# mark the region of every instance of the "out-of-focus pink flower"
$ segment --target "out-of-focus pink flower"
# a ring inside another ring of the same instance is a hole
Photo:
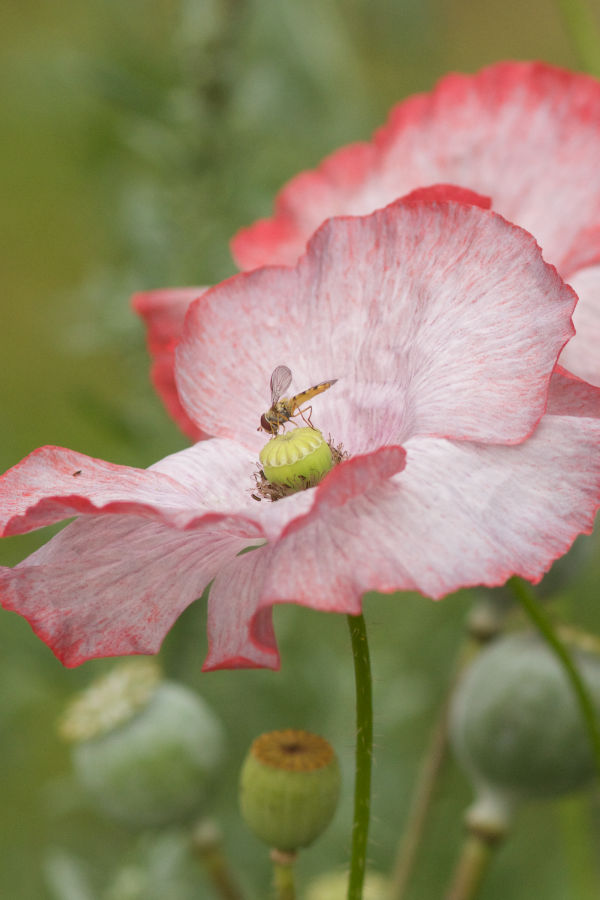
[[[175,359],[175,350],[182,333],[185,316],[190,303],[205,292],[206,287],[191,287],[189,288],[168,288],[135,294],[132,298],[132,304],[135,310],[147,323],[148,349],[152,358],[151,379],[168,412],[185,434],[195,441],[206,437],[189,418],[180,402],[175,383],[174,367]]]
[[[176,360],[177,387],[188,418],[201,431],[215,436],[143,470],[115,466],[66,449],[47,447],[36,451],[0,478],[0,524],[4,535],[21,533],[77,514],[79,518],[14,569],[0,569],[1,604],[23,615],[63,662],[71,666],[95,656],[155,652],[175,618],[211,583],[208,620],[209,652],[204,668],[279,665],[270,611],[274,604],[292,602],[321,610],[357,614],[365,591],[416,590],[436,599],[464,585],[498,585],[515,573],[535,582],[580,533],[591,530],[600,499],[600,391],[554,367],[570,334],[575,294],[543,259],[533,238],[491,211],[442,199],[435,202],[400,201],[367,217],[331,219],[320,228],[295,268],[271,267],[240,274],[206,292],[190,306]],[[258,451],[264,441],[256,426],[268,403],[269,375],[280,362],[291,366],[296,390],[332,377],[339,381],[314,401],[313,421],[351,454],[315,487],[274,502],[252,498]]]
[[[438,184],[453,184],[490,197],[493,209],[534,234],[546,258],[574,288],[580,299],[574,318],[577,335],[562,352],[561,364],[580,377],[600,386],[600,83],[593,78],[540,63],[503,62],[473,75],[452,74],[442,79],[431,93],[414,96],[394,107],[387,123],[367,142],[346,146],[325,159],[316,170],[301,173],[287,184],[277,197],[273,216],[240,231],[231,243],[234,258],[242,270],[273,264],[294,264],[317,227],[329,216],[367,214],[418,188]],[[158,390],[173,413],[174,378],[164,379]],[[151,314],[137,306],[145,317],[151,336],[155,326]],[[171,337],[176,344],[181,331],[172,331]],[[168,291],[157,298],[169,304]],[[163,389],[168,379],[169,393]]]

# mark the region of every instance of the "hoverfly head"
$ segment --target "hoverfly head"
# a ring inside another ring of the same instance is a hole
[[[272,435],[276,433],[278,429],[277,426],[268,420],[266,414],[262,414],[260,422],[260,426],[256,430],[262,430]]]

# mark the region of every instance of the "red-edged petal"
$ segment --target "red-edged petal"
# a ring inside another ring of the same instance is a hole
[[[583,269],[572,276],[569,280],[579,298],[573,317],[576,333],[563,350],[559,362],[570,371],[595,385],[600,386],[600,265]]]
[[[416,590],[435,598],[472,584],[499,585],[515,573],[536,582],[581,532],[590,532],[600,501],[600,391],[559,370],[552,376],[549,409],[531,438],[517,446],[494,446],[427,438],[410,439],[405,450],[391,446],[341,464],[315,489],[315,501],[310,510],[292,520],[273,544],[233,560],[217,577],[211,589],[207,669],[279,664],[269,611],[274,603],[293,602],[323,611],[353,614],[360,612],[362,595],[368,591]]]
[[[73,523],[14,569],[0,568],[0,603],[4,608],[15,611],[27,619],[36,633],[66,666],[75,666],[91,658],[157,652],[165,635],[181,612],[198,597],[215,574],[248,543],[248,538],[231,534],[226,525],[217,523],[200,531],[182,532],[133,516],[111,516],[97,519],[81,519]]]
[[[280,557],[277,539],[287,534],[304,531],[306,524],[320,519],[321,511],[335,509],[343,516],[343,508],[353,500],[374,493],[404,467],[406,455],[402,447],[383,447],[371,454],[355,457],[339,465],[312,491],[302,493],[306,497],[312,494],[312,505],[309,511],[296,509],[297,515],[289,518],[271,544],[232,560],[217,576],[210,589],[208,618],[209,652],[203,668],[207,670],[222,668],[259,667],[278,668],[279,660],[272,624],[270,605],[263,605],[266,583],[271,580],[273,560]],[[360,612],[360,597],[356,596],[351,604],[338,608],[327,596],[319,608],[354,613]],[[307,578],[314,584],[314,573],[318,568],[322,550],[317,544],[305,547],[312,560]],[[290,498],[271,504],[273,511],[283,512]]]
[[[278,195],[275,202],[275,214],[272,218],[259,220],[251,226],[240,230],[231,242],[232,255],[240,268],[246,270],[272,264],[294,264],[303,251],[305,243],[318,226],[328,217],[354,211],[334,202],[339,190],[342,196],[361,190],[376,162],[377,154],[374,145],[358,142],[342,148],[322,163],[322,167],[327,170],[328,178],[316,178],[314,172],[305,171],[299,174]],[[370,209],[355,210],[361,213],[367,213],[376,209],[374,204]],[[304,197],[304,202],[294,203],[296,197]],[[387,205],[395,197],[389,197],[383,205]]]
[[[226,668],[279,668],[280,661],[273,628],[271,607],[259,610],[260,600],[271,557],[272,547],[265,546],[239,556],[229,562],[218,574],[211,586],[209,594],[207,627],[209,643],[209,651],[202,667],[204,671]]]
[[[474,75],[447,75],[431,93],[413,96],[393,109],[386,125],[376,133],[371,143],[361,143],[342,148],[323,161],[317,169],[297,175],[278,195],[273,218],[242,230],[232,241],[232,252],[239,266],[246,269],[268,264],[294,264],[314,230],[331,215],[368,213],[419,187],[439,183],[455,184],[492,197],[494,209],[535,234],[547,258],[559,267],[575,251],[580,230],[597,225],[600,214],[600,83],[587,76],[569,72],[541,63],[497,63]]]
[[[240,518],[242,531],[248,527],[254,508],[250,495],[253,471],[257,467],[254,458],[240,447],[227,441],[205,441],[169,457],[147,470],[111,464],[65,448],[42,446],[0,477],[0,533],[4,536],[19,534],[57,522],[78,514],[129,514],[158,520],[178,528],[193,528],[204,516]],[[259,526],[253,526],[256,534]]]
[[[191,287],[187,288],[169,288],[134,294],[131,301],[134,309],[142,318],[146,324],[148,349],[152,358],[151,379],[168,412],[185,434],[195,441],[202,439],[207,436],[197,428],[184,411],[177,392],[174,376],[174,358],[175,348],[180,338],[186,313],[190,303],[205,292],[206,287]]]
[[[269,379],[273,368],[284,362],[295,375],[290,394],[335,377],[339,383],[313,400],[313,422],[356,454],[386,443],[402,443],[411,433],[507,443],[520,441],[533,429],[545,409],[548,380],[561,348],[573,332],[570,320],[575,295],[543,260],[533,237],[489,211],[456,203],[398,202],[369,216],[328,220],[316,234],[296,268],[267,268],[236,276],[210,290],[189,312],[177,354],[176,375],[181,400],[198,427],[257,449],[264,439],[255,433],[262,413],[270,406]]]
[[[482,195],[468,189],[447,184],[437,184],[425,187],[417,188],[400,199],[405,203],[416,202],[414,203],[455,202],[477,206],[483,209],[490,209],[492,205],[491,197]]]
[[[600,391],[559,373],[553,380],[551,405],[561,414],[545,416],[532,437],[519,446],[495,446],[421,438],[407,442],[407,467],[394,478],[348,500],[342,508],[326,499],[299,523],[290,526],[273,553],[270,571],[257,612],[274,603],[293,602],[328,611],[355,612],[362,594],[367,591],[417,590],[436,599],[461,587],[479,584],[499,585],[515,574],[537,582],[556,558],[564,554],[578,534],[591,531],[600,500]]]
[[[600,389],[580,379],[571,373],[558,366],[552,376],[548,402],[547,415],[558,416],[576,416],[581,418],[600,419]]]

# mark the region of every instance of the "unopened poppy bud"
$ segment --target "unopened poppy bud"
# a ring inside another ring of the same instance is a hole
[[[318,483],[332,467],[333,463],[331,450],[320,431],[308,426],[277,435],[270,439],[260,452],[259,457],[265,477],[269,482],[299,489]]]
[[[199,696],[184,686],[161,679],[157,665],[149,660],[136,660],[119,665],[75,699],[65,713],[60,726],[63,737],[73,742],[72,758],[77,777],[100,811],[109,816],[135,826],[159,825],[181,821],[203,812],[210,780],[223,755],[224,740],[221,725],[211,710]]]
[[[491,805],[499,810],[498,822],[503,818],[502,806],[507,810],[508,798],[518,801],[531,797],[555,796],[583,786],[594,776],[594,762],[588,734],[571,686],[560,663],[543,641],[533,634],[521,634],[500,638],[478,656],[467,671],[456,693],[451,712],[451,733],[453,746],[458,758],[471,778],[482,801],[479,805],[484,819]],[[574,659],[596,705],[600,711],[600,656],[574,649]]]
[[[320,876],[310,883],[303,896],[303,900],[346,900],[348,892],[348,883],[349,877],[347,872],[330,872]],[[389,880],[382,875],[372,872],[367,872],[365,877],[362,896],[364,900],[387,900],[391,895],[391,885]]]
[[[293,852],[312,843],[326,828],[333,816],[338,803],[340,788],[340,774],[337,758],[331,745],[321,737],[305,731],[289,729],[264,734],[254,741],[243,765],[240,782],[240,803],[242,815],[252,832],[268,846],[284,852]]]

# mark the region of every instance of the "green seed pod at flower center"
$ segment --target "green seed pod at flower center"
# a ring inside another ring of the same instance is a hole
[[[273,484],[285,485],[297,489],[301,489],[319,482],[332,467],[333,463],[331,450],[320,431],[309,427],[305,427],[277,435],[270,439],[260,452],[259,457],[266,479]]]
[[[337,758],[330,744],[322,738],[308,732],[289,729],[264,734],[254,741],[243,765],[240,782],[240,804],[243,817],[250,828],[268,847],[287,852],[293,852],[312,843],[328,825],[337,807],[340,788],[340,774]]]

